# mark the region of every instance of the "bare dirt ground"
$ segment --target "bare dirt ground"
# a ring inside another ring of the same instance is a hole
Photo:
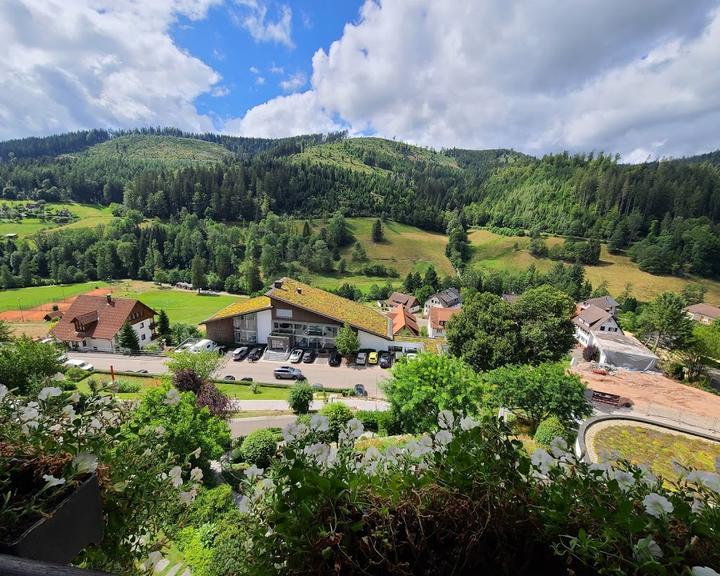
[[[629,398],[634,402],[634,409],[649,412],[651,408],[658,407],[682,414],[690,414],[715,419],[720,418],[720,396],[680,383],[666,377],[662,373],[618,370],[608,375],[594,374],[590,363],[579,361],[571,370],[579,375],[588,387],[596,391],[610,393]]]

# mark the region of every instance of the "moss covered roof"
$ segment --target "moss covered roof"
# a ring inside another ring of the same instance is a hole
[[[225,307],[214,314],[202,323],[213,321],[236,316],[256,312],[271,308],[271,300],[266,296],[259,296],[257,297],[238,301]]]
[[[267,296],[329,318],[342,323],[347,323],[357,329],[380,336],[391,340],[389,319],[381,313],[375,311],[360,303],[349,300],[290,278],[282,278],[267,292]],[[275,286],[280,282],[280,287]]]

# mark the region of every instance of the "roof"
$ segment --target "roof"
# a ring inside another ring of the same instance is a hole
[[[600,349],[606,352],[613,352],[658,359],[656,355],[636,339],[629,336],[617,333],[599,333],[595,335],[595,345]]]
[[[612,318],[612,314],[610,312],[591,304],[578,313],[573,320],[576,325],[593,330],[598,326],[602,325],[606,321]]]
[[[55,310],[47,313],[44,317],[45,320],[51,320],[57,318],[62,318],[63,314],[63,312],[59,310]]]
[[[408,312],[407,308],[402,305],[396,305],[388,314],[392,321],[392,331],[394,336],[404,329],[408,329],[416,335],[420,334],[420,329],[414,316]]]
[[[460,293],[455,287],[451,287],[436,293],[431,296],[430,298],[436,297],[444,306],[448,307],[452,306],[457,303],[460,299]]]
[[[461,308],[446,308],[432,307],[429,314],[429,320],[433,329],[442,329],[441,323],[447,322],[454,314],[461,312]]]
[[[130,314],[138,303],[154,314],[156,312],[135,299],[115,298],[108,302],[107,296],[78,295],[59,321],[49,332],[58,339],[64,341],[79,341],[87,337],[96,339],[111,340],[119,331],[126,322]],[[75,321],[80,324],[85,325],[85,329],[82,333],[76,331]]]
[[[696,314],[708,317],[714,319],[720,318],[720,308],[706,303],[698,303],[690,306],[686,308],[686,311],[692,314]]]
[[[391,324],[388,318],[379,312],[360,303],[349,300],[326,291],[313,287],[290,278],[283,278],[273,283],[273,287],[265,294],[269,297],[306,310],[342,323],[346,322],[351,326],[357,329],[380,336],[387,339],[392,339]]]
[[[417,298],[413,295],[411,295],[399,292],[393,292],[389,297],[386,302],[392,306],[398,304],[402,305],[408,308],[411,308],[419,305]]]
[[[617,308],[620,304],[610,296],[606,296],[591,298],[581,302],[581,307],[595,306],[600,308],[606,310],[610,308]]]
[[[266,296],[259,296],[257,297],[238,301],[231,304],[220,310],[204,321],[201,324],[214,321],[241,315],[252,313],[271,308],[271,300]]]
[[[509,304],[513,304],[518,300],[520,296],[515,294],[509,294],[507,293],[502,295],[502,299]]]

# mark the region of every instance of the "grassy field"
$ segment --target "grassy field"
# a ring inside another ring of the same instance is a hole
[[[610,293],[616,296],[623,291],[627,283],[632,284],[632,292],[639,300],[647,301],[664,291],[680,292],[687,283],[700,283],[707,288],[706,300],[711,303],[720,303],[720,282],[701,278],[691,278],[687,279],[669,276],[657,276],[641,271],[627,256],[609,254],[606,245],[602,245],[600,265],[585,267],[587,277],[595,287],[607,280]],[[499,235],[489,231],[476,229],[469,233],[472,249],[471,265],[486,269],[525,271],[532,263],[540,270],[547,271],[554,265],[554,261],[546,258],[535,258],[527,249],[530,241],[529,237],[511,237]],[[561,238],[550,237],[545,240],[549,246],[565,241]]]
[[[712,442],[683,435],[666,433],[653,429],[637,426],[617,425],[598,430],[592,445],[598,454],[617,452],[621,458],[637,464],[645,464],[657,475],[676,480],[677,476],[673,469],[672,462],[676,461],[684,466],[701,470],[714,471],[716,458],[720,457],[720,442]]]
[[[0,290],[0,312],[8,310],[27,309],[49,303],[56,302],[75,295],[87,292],[96,288],[108,286],[106,282],[97,281],[77,284],[54,286],[47,286],[33,287],[5,290]]]
[[[36,218],[23,219],[20,223],[0,221],[0,235],[15,233],[21,238],[32,236],[40,231],[52,229],[54,230],[87,227],[93,227],[99,224],[107,224],[112,217],[110,208],[98,205],[70,203],[48,203],[47,205],[57,210],[65,208],[78,217],[78,220],[68,224],[60,225],[50,222],[44,222]],[[27,201],[6,200],[2,202],[15,206],[27,203]]]
[[[384,238],[381,243],[373,243],[371,237],[372,225],[376,218],[347,218],[348,222],[356,239],[362,244],[368,255],[368,264],[380,264],[396,269],[400,276],[389,280],[396,286],[400,286],[405,275],[412,271],[424,272],[429,265],[433,265],[440,274],[455,274],[451,264],[445,255],[446,235],[424,231],[412,226],[389,221],[383,224]],[[337,274],[329,275],[311,275],[311,283],[322,288],[335,288],[344,283],[349,283],[366,290],[372,284],[383,285],[389,279],[355,275],[350,272],[344,275]],[[341,250],[341,255],[347,260],[349,268],[354,268],[360,265],[351,261],[352,246]],[[313,226],[318,229],[323,222],[314,220]]]
[[[249,385],[243,384],[222,382],[215,385],[230,398],[241,400],[287,400],[289,393],[289,388],[280,388],[258,385],[258,393],[253,393]],[[138,376],[116,375],[116,381],[137,382],[142,386],[140,392],[134,393],[116,393],[117,397],[124,400],[138,399],[146,392],[151,389],[162,385],[163,380],[159,378]],[[110,375],[105,373],[94,373],[78,383],[77,387],[80,392],[88,393],[90,390],[88,382],[92,379],[100,383],[110,382]]]

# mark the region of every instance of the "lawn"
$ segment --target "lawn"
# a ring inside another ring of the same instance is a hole
[[[29,237],[42,230],[54,230],[74,228],[93,227],[99,224],[106,224],[111,220],[112,216],[110,208],[98,205],[69,203],[47,203],[48,206],[57,209],[65,208],[78,217],[76,221],[63,225],[59,225],[52,222],[44,222],[36,218],[23,219],[20,223],[10,222],[0,222],[0,235],[14,233],[21,237]],[[2,202],[12,205],[22,205],[28,201],[21,201],[5,200]]]
[[[66,285],[32,287],[4,290],[0,291],[0,312],[8,310],[27,309],[53,302],[57,302],[69,297],[84,293],[97,288],[108,286],[107,282],[97,281]]]
[[[282,388],[259,385],[257,389],[259,393],[253,393],[248,384],[216,382],[216,387],[231,398],[241,400],[288,400],[289,388]],[[116,381],[137,382],[142,386],[139,393],[116,393],[117,397],[124,400],[138,399],[148,390],[161,385],[164,380],[160,378],[120,374],[116,376]],[[110,375],[106,373],[95,372],[77,384],[78,390],[85,393],[90,391],[88,383],[90,379],[103,383],[110,381]]]
[[[649,301],[663,291],[681,292],[684,286],[690,283],[700,283],[707,288],[706,300],[711,303],[720,303],[720,282],[702,278],[681,278],[670,276],[658,276],[641,271],[627,256],[609,254],[606,245],[602,245],[600,265],[585,267],[587,277],[595,287],[607,280],[610,293],[615,296],[623,292],[626,284],[631,283],[633,295],[642,301]],[[533,263],[539,270],[548,271],[556,262],[546,258],[537,258],[530,254],[527,249],[530,241],[528,237],[504,236],[485,230],[474,229],[470,231],[469,237],[472,247],[471,265],[484,269],[508,270],[513,272],[524,271]],[[549,237],[545,239],[548,246],[562,242],[563,238]]]
[[[603,454],[618,453],[621,458],[636,464],[644,464],[651,468],[654,474],[670,479],[676,479],[677,475],[673,470],[672,462],[676,461],[684,466],[702,470],[714,471],[716,458],[720,457],[720,443],[678,434],[663,432],[658,429],[626,425],[617,425],[598,430],[593,441],[593,447],[600,458],[603,459]]]

